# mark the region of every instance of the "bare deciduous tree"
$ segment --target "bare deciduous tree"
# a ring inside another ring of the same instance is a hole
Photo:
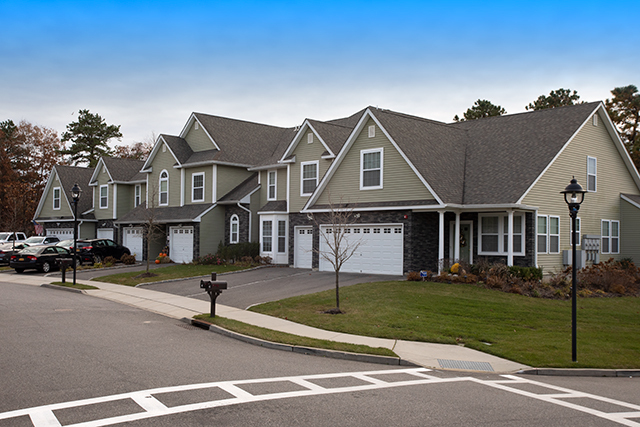
[[[322,258],[329,262],[332,266],[335,272],[336,308],[327,311],[327,313],[336,314],[341,313],[340,307],[339,290],[339,278],[340,270],[344,265],[354,254],[362,242],[360,237],[356,239],[350,228],[358,221],[360,214],[354,212],[352,207],[349,207],[349,203],[343,203],[342,197],[339,203],[333,203],[329,194],[329,211],[321,215],[317,215],[321,218],[312,217],[320,232],[320,238],[325,244],[326,250],[322,251],[318,248],[313,250]],[[322,224],[323,228],[319,228]]]
[[[162,226],[158,221],[158,216],[157,197],[158,191],[157,186],[152,186],[148,194],[148,205],[145,204],[144,209],[144,221],[142,225],[143,229],[143,237],[146,241],[147,248],[146,275],[152,275],[149,271],[150,265],[150,259],[152,258],[151,251],[152,242],[165,233]]]

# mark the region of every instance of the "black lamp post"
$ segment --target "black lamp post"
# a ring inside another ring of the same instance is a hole
[[[577,318],[577,281],[576,277],[577,237],[577,226],[576,222],[577,216],[580,206],[584,200],[584,195],[586,192],[577,182],[574,176],[570,183],[561,194],[564,194],[564,198],[569,208],[570,215],[572,222],[572,309],[572,361],[577,362],[577,334],[576,330]]]
[[[74,205],[74,234],[73,257],[73,285],[76,286],[77,257],[77,241],[78,237],[77,212],[77,207],[82,191],[76,182],[71,191],[72,198]]]

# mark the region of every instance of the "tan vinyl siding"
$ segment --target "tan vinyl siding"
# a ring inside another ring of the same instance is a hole
[[[92,239],[96,238],[96,223],[94,222],[84,222],[79,225],[79,239]]]
[[[637,266],[640,262],[640,209],[627,201],[621,199],[621,210],[620,215],[621,219],[620,228],[620,234],[621,256],[624,258],[630,257]]]
[[[184,198],[185,204],[189,204],[212,203],[212,166],[204,166],[202,167],[185,169],[185,196]],[[204,201],[200,202],[192,202],[193,182],[193,174],[204,173]]]
[[[324,192],[318,199],[317,204],[327,204],[329,200],[329,193],[334,202],[340,199],[353,203],[399,201],[435,199],[406,161],[373,120],[369,120],[360,133],[336,171]],[[360,190],[360,172],[361,150],[377,149],[383,147],[382,178],[383,189],[374,189]],[[375,137],[368,138],[368,129],[370,125],[375,125]]]
[[[307,131],[298,144],[293,153],[296,157],[295,163],[290,165],[290,189],[289,212],[299,212],[304,206],[308,200],[309,196],[301,196],[301,165],[303,162],[318,161],[318,185],[331,164],[331,160],[327,160],[320,158],[326,149],[315,134],[312,142],[314,143],[309,144],[307,135],[312,132]]]
[[[96,219],[100,220],[103,219],[113,219],[113,210],[114,194],[113,185],[109,184],[110,178],[108,172],[102,172],[106,170],[102,164],[97,174],[96,180],[94,206]],[[100,208],[100,187],[107,184],[108,188],[108,204],[107,208]]]
[[[159,198],[159,177],[163,169],[166,170],[169,176],[168,195],[168,206],[180,206],[180,196],[181,174],[180,169],[174,169],[174,166],[177,162],[167,147],[166,153],[162,151],[162,147],[160,147],[152,163],[152,171],[149,175],[148,184],[149,182],[149,192],[150,202],[148,206],[159,206],[158,200]],[[153,195],[153,203],[150,199]]]
[[[122,216],[133,209],[134,205],[134,197],[135,185],[131,185],[119,184],[117,190],[117,208],[116,212],[118,219]]]
[[[209,150],[216,148],[209,137],[198,123],[198,129],[196,129],[196,122],[194,121],[189,130],[184,138],[188,144],[194,152]]]
[[[523,204],[539,207],[538,215],[551,215],[560,217],[560,254],[538,254],[538,265],[544,267],[545,272],[554,272],[562,267],[562,251],[571,249],[570,242],[570,219],[567,206],[561,193],[568,184],[574,175],[581,186],[586,189],[587,175],[587,156],[597,158],[597,192],[587,192],[578,215],[581,221],[581,235],[601,235],[601,219],[620,220],[620,193],[638,194],[638,189],[613,141],[604,126],[604,120],[600,117],[598,126],[593,126],[593,122],[590,118],[567,147],[535,185],[523,200]],[[605,260],[611,257],[620,258],[619,254],[603,254],[600,259]]]
[[[200,256],[216,253],[220,242],[224,244],[225,228],[225,210],[223,206],[218,206],[203,216],[200,225]]]
[[[53,179],[52,183],[46,196],[40,213],[39,218],[64,217],[72,216],[72,212],[66,197],[71,197],[68,193],[65,198],[64,190],[56,174],[50,179]],[[53,210],[53,189],[56,187],[60,187],[60,210]]]
[[[287,170],[285,167],[280,169],[273,169],[269,171],[276,171],[276,198],[275,200],[279,201],[286,200],[287,180]],[[260,193],[260,198],[264,206],[268,201],[268,171],[264,171],[260,171],[260,180],[261,184]]]
[[[220,165],[217,165],[217,198],[219,199],[225,195],[249,177],[252,173],[245,168]]]

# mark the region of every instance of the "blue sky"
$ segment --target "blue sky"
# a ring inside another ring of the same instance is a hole
[[[640,60],[636,23],[640,6],[638,2],[552,1],[521,2],[339,1],[212,1],[208,2],[132,1],[0,1],[0,120],[24,120],[64,132],[66,124],[76,119],[78,109],[88,109],[103,116],[111,124],[120,124],[124,143],[146,140],[154,133],[178,134],[193,111],[282,126],[295,126],[307,118],[325,120],[346,116],[371,105],[447,122],[460,115],[478,99],[487,99],[515,114],[539,96],[561,87],[577,90],[583,101],[605,100],[613,88],[633,84],[640,86]]]

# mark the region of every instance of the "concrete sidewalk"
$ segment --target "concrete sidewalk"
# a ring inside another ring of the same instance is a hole
[[[216,309],[217,315],[257,326],[301,336],[332,341],[387,348],[393,351],[402,359],[427,368],[475,371],[499,373],[511,373],[530,368],[525,365],[460,346],[366,337],[328,331],[257,313],[217,304]],[[95,281],[79,280],[76,282],[98,287],[98,290],[85,290],[86,294],[139,308],[177,319],[190,319],[195,315],[210,312],[210,302],[150,290]],[[10,282],[35,285],[39,286],[48,281],[39,276],[11,275]],[[9,277],[1,274],[0,281],[8,281]]]

